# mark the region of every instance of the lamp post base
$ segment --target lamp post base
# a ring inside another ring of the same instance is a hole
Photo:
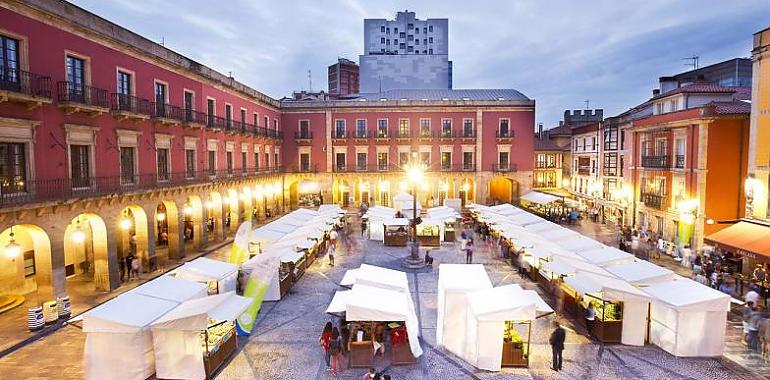
[[[405,258],[402,264],[404,268],[411,269],[420,269],[425,267],[426,265],[423,258],[419,255],[419,243],[412,241],[409,246],[410,250],[410,255]]]

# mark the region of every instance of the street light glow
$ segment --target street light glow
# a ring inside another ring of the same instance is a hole
[[[6,256],[12,260],[15,260],[21,253],[21,246],[15,242],[14,234],[12,231],[10,234],[10,239],[9,243],[5,247],[5,252]]]
[[[412,165],[407,168],[407,176],[410,181],[410,182],[415,183],[422,181],[423,177],[423,172],[422,168],[417,165]]]
[[[125,217],[121,219],[120,224],[121,229],[125,231],[129,230],[132,226],[132,221],[127,217]]]

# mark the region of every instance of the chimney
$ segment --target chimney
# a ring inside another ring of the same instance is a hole
[[[543,137],[543,123],[538,123],[538,138],[542,139]]]
[[[653,97],[660,95],[661,92],[660,89],[653,89],[652,92]]]
[[[564,125],[564,121],[559,121],[559,125],[560,127]]]
[[[603,120],[603,109],[596,109],[595,111],[595,115],[599,120]]]

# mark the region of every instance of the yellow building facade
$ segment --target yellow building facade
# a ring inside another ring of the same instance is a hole
[[[770,221],[770,214],[768,214],[768,190],[770,186],[770,27],[754,34],[752,55],[753,65],[751,120],[749,148],[749,175],[745,182],[746,192],[746,217]]]

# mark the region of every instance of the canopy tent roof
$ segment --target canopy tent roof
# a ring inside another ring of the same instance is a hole
[[[538,204],[545,205],[554,202],[561,199],[561,197],[536,191],[531,191],[524,195],[519,199]]]
[[[178,303],[135,293],[128,293],[111,300],[83,314],[83,332],[126,333],[137,332],[176,307]]]
[[[541,222],[545,220],[540,217],[533,214],[527,213],[518,213],[520,214],[512,215],[508,217],[503,216],[503,218],[509,221],[510,223],[521,226],[525,226]]]
[[[280,220],[276,220],[265,225],[260,228],[262,230],[274,231],[285,235],[295,230],[297,227],[296,225],[290,224],[285,223]]]
[[[558,256],[553,258],[553,260],[545,264],[545,268],[557,275],[561,275],[568,276],[576,274],[578,271],[592,273],[607,276],[612,276],[612,274],[599,266],[580,260],[576,260],[564,257]]]
[[[269,247],[263,251],[263,253],[256,255],[240,265],[243,270],[251,270],[258,267],[269,257],[276,257],[280,258],[286,255],[294,254],[298,253],[290,247]],[[277,276],[277,270],[276,273]]]
[[[120,297],[133,293],[157,298],[178,303],[181,303],[194,298],[203,297],[208,296],[208,286],[202,283],[174,277],[168,275],[164,275],[135,288],[130,290],[124,294],[119,296]]]
[[[514,206],[509,203],[505,203],[501,204],[488,207],[495,212],[499,212],[507,210],[519,210],[518,208]]]
[[[439,290],[474,290],[491,288],[492,284],[483,265],[481,264],[440,264],[439,269],[439,277],[438,284]]]
[[[608,266],[604,268],[617,277],[633,284],[659,282],[669,280],[673,280],[674,274],[671,270],[659,266],[644,260],[636,260],[630,263],[625,263]]]
[[[747,221],[741,221],[731,226],[709,235],[704,238],[705,244],[710,244],[727,251],[734,252],[741,251],[750,252],[754,254],[760,259],[766,262],[770,261],[770,226]]]
[[[209,319],[217,321],[233,321],[249,307],[253,301],[253,299],[236,295],[234,291],[192,300],[183,303],[151,324],[152,329],[165,329],[187,331],[197,331],[206,329]]]
[[[678,310],[709,311],[729,311],[730,307],[730,296],[726,294],[696,282],[692,280],[677,276],[674,280],[656,283],[643,288],[644,292],[650,295],[656,302],[660,302]]]
[[[456,212],[453,208],[446,206],[443,205],[441,206],[432,207],[425,210],[429,213],[436,212],[448,211],[451,212]]]
[[[304,257],[304,253],[300,252],[288,252],[282,255],[281,256],[281,262],[286,263],[295,263]]]
[[[602,266],[625,263],[629,263],[634,260],[634,256],[628,253],[613,247],[605,246],[601,246],[600,248],[577,252],[578,255],[584,258],[587,262]]]
[[[352,293],[348,290],[346,291],[336,291],[331,301],[326,310],[326,313],[333,314],[339,314],[345,312],[349,297]]]
[[[574,253],[548,241],[543,241],[527,251],[536,259],[542,258],[546,260],[553,260],[555,257],[572,259],[579,261],[585,261],[582,257]]]
[[[513,284],[494,288],[486,289],[473,292],[468,295],[468,304],[471,312],[480,320],[525,321],[530,321],[536,319],[539,313],[550,313],[554,311],[534,292],[530,293],[524,291],[518,284]]]
[[[573,239],[583,236],[578,233],[574,231],[567,228],[560,227],[559,229],[553,229],[539,233],[541,237],[550,241],[555,242],[562,240],[566,240]]]
[[[429,218],[423,218],[421,221],[420,225],[424,225],[426,226],[430,225],[437,226],[443,226],[444,224],[444,219],[435,218],[431,217],[427,217]]]
[[[253,241],[262,242],[267,242],[267,243],[276,241],[280,239],[287,234],[262,228],[257,229],[252,231],[249,238]]]
[[[413,201],[413,197],[409,194],[404,192],[400,192],[394,196],[393,199],[396,202],[409,202]]]
[[[525,227],[528,230],[534,233],[542,233],[555,230],[564,228],[555,223],[545,220],[537,223],[530,224]]]
[[[351,287],[357,284],[362,284],[367,286],[378,287],[386,289],[409,292],[409,288],[407,276],[405,272],[380,267],[366,264],[362,264],[359,268],[346,271],[340,284],[342,286]]]
[[[586,251],[599,248],[603,246],[603,245],[595,240],[583,236],[579,234],[577,238],[557,241],[556,244],[564,248],[574,252],[579,252]]]
[[[393,218],[395,215],[395,210],[374,210],[370,209],[362,216],[364,217],[371,220],[372,219],[380,219]]]
[[[294,238],[303,238],[301,237],[312,239],[319,239],[323,237],[323,233],[318,226],[306,226],[301,227],[286,235],[279,240]]]
[[[605,276],[587,272],[579,271],[574,275],[565,278],[565,282],[580,293],[598,295],[604,300],[617,301],[649,301],[650,296],[632,285],[618,278]]]
[[[409,220],[406,218],[392,218],[388,219],[383,219],[382,223],[386,226],[406,226],[409,224]]]
[[[237,265],[221,261],[209,259],[204,257],[201,257],[184,264],[176,270],[179,273],[185,272],[184,273],[193,277],[208,280],[220,280],[234,274],[239,270]]]
[[[323,204],[319,206],[318,211],[321,214],[330,213],[334,213],[343,214],[346,212],[337,204]]]
[[[379,205],[375,205],[368,208],[367,211],[376,211],[391,212],[395,213],[396,212],[395,208],[384,206]]]

